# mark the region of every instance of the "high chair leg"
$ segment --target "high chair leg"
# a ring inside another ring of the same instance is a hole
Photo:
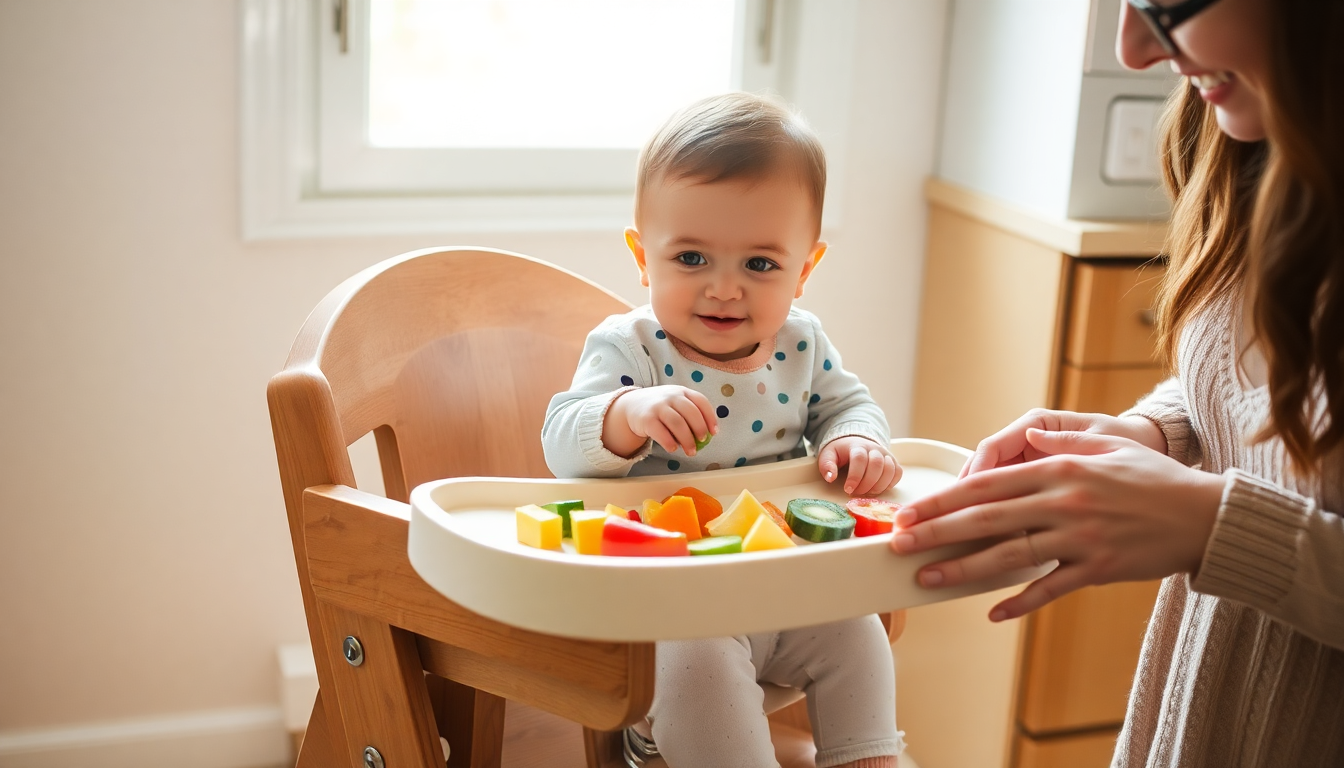
[[[624,768],[622,737],[622,731],[601,731],[584,727],[583,732],[587,768]]]
[[[444,764],[442,750],[418,652],[413,635],[372,618],[346,610],[319,599],[317,605],[324,641],[333,651],[331,670],[336,695],[323,701],[336,704],[330,709],[339,712],[346,735],[346,743],[338,746],[335,766],[364,767],[366,750],[375,750],[382,763],[390,768],[442,768]],[[350,663],[342,650],[346,637],[357,639],[359,652],[351,654],[359,663]]]
[[[426,676],[435,705],[435,714],[440,735],[449,742],[448,768],[501,768],[504,734],[505,702],[502,698],[457,682],[430,674]]]
[[[320,690],[315,701],[312,713],[297,756],[296,768],[324,768],[338,764],[337,753],[332,742],[332,735],[327,723],[327,712],[324,704],[325,692]]]

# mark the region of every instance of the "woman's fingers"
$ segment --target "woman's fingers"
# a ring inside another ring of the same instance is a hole
[[[957,559],[932,564],[921,568],[916,578],[923,587],[946,587],[979,581],[1012,572],[1038,567],[1061,558],[1057,552],[1064,542],[1055,531],[1042,531],[1012,537],[978,552]]]
[[[911,554],[954,543],[1000,536],[1011,536],[1020,531],[1042,528],[1054,520],[1039,496],[1015,498],[968,506],[950,514],[908,528],[903,526],[892,539],[892,549],[899,554]]]
[[[1032,428],[1025,431],[1026,440],[1041,453],[1048,455],[1072,454],[1077,455],[1094,455],[1112,452],[1131,442],[1125,438],[1080,431],[1048,431]]]
[[[989,615],[990,620],[996,622],[1017,618],[1037,609],[1060,597],[1091,584],[1083,567],[1078,565],[1064,564],[1028,585],[1022,592],[1001,602],[992,609]]]
[[[949,487],[905,505],[896,515],[895,522],[899,528],[909,528],[922,522],[943,516],[970,506],[1017,497],[1037,491],[1045,484],[1044,480],[1033,476],[1037,468],[1028,464],[992,470],[972,476]]]

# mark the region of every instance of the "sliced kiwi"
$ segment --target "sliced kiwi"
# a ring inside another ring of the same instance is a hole
[[[814,543],[833,541],[850,537],[855,527],[855,519],[841,506],[832,502],[818,499],[795,499],[788,502],[785,514],[786,521],[796,536]]]

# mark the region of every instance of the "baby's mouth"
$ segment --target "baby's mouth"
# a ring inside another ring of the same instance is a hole
[[[729,330],[736,327],[744,322],[745,318],[704,315],[697,315],[701,322],[712,330],[720,331]]]

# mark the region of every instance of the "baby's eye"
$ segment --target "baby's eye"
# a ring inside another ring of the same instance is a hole
[[[680,262],[688,266],[699,266],[707,264],[707,261],[703,255],[697,252],[685,252],[677,255],[676,259]]]
[[[778,265],[772,261],[764,257],[757,256],[749,259],[746,264],[746,268],[751,271],[760,272],[766,272],[779,269]]]

